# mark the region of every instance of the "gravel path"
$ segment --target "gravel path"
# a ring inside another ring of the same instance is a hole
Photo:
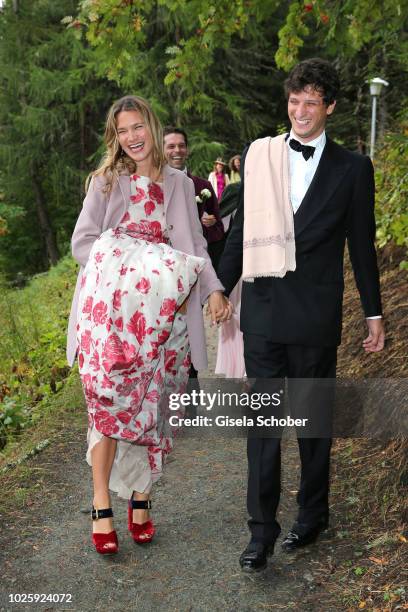
[[[334,552],[333,530],[329,530],[319,543],[292,556],[281,553],[279,543],[266,571],[255,575],[242,574],[237,559],[248,540],[245,503],[246,473],[245,440],[215,436],[199,440],[192,432],[184,431],[178,440],[174,457],[153,494],[153,515],[158,532],[152,544],[144,548],[134,544],[126,530],[126,503],[114,498],[115,523],[120,543],[120,553],[113,557],[100,557],[93,550],[90,538],[90,517],[85,512],[91,498],[91,481],[89,468],[84,461],[85,434],[83,430],[67,432],[29,463],[41,476],[38,494],[3,525],[0,543],[2,569],[0,610],[26,609],[79,610],[206,611],[293,610],[330,612],[323,602],[324,587],[318,569],[330,563]],[[295,497],[298,474],[297,444],[293,439],[284,442],[284,476],[280,520],[284,532],[291,524],[296,510]],[[72,595],[71,603],[10,603],[10,593],[63,593]],[[216,332],[208,329],[211,367],[215,358]]]

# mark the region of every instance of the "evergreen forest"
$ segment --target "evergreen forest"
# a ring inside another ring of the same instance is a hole
[[[3,0],[0,15],[0,279],[17,283],[47,269],[69,252],[70,237],[84,196],[84,180],[103,154],[101,138],[107,109],[115,99],[129,92],[148,98],[164,123],[182,126],[188,131],[191,143],[190,169],[206,177],[216,156],[240,153],[245,145],[256,137],[275,134],[287,128],[286,104],[282,86],[288,71],[299,59],[318,55],[332,61],[341,73],[342,91],[328,130],[331,136],[349,148],[368,154],[371,106],[368,79],[379,76],[389,82],[378,102],[376,160],[379,246],[390,242],[407,247],[407,188],[404,182],[408,133],[407,98],[407,4],[393,0],[282,2],[275,0],[238,0],[231,4],[216,0],[34,0]]]

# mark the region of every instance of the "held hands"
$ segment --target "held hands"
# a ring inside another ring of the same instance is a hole
[[[225,297],[221,291],[217,290],[210,294],[206,311],[207,316],[209,313],[211,317],[211,324],[213,325],[223,321],[230,320],[232,315],[233,309],[232,303]]]
[[[383,319],[366,319],[367,325],[368,326],[369,334],[363,342],[363,347],[366,353],[375,352],[379,352],[384,348],[385,334]]]

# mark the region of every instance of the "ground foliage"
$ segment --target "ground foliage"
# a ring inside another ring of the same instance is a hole
[[[406,590],[407,579],[408,513],[408,441],[404,436],[390,439],[346,439],[336,441],[333,468],[332,505],[337,523],[337,545],[342,562],[330,567],[321,567],[322,578],[327,581],[328,606],[341,602],[347,610],[363,609],[380,612],[406,609],[408,594]],[[344,304],[344,331],[342,344],[339,349],[338,376],[354,379],[365,378],[389,378],[395,381],[407,378],[408,314],[408,283],[405,272],[400,265],[405,256],[405,249],[388,246],[379,251],[379,259],[387,341],[384,351],[376,355],[363,355],[361,343],[366,332],[357,291],[355,287],[350,266],[346,266],[346,286]],[[400,414],[406,414],[404,406]]]
[[[332,501],[337,523],[337,546],[340,562],[333,567],[322,567],[322,576],[327,582],[326,606],[343,604],[346,610],[364,609],[377,612],[400,610],[406,609],[408,596],[406,588],[408,576],[406,560],[407,556],[408,534],[406,526],[408,517],[407,495],[408,473],[407,456],[408,446],[406,438],[399,438],[387,441],[363,439],[338,441],[335,446],[332,484]]]
[[[43,417],[44,410],[54,396],[60,392],[69,373],[65,354],[66,332],[68,317],[77,268],[71,258],[65,258],[49,272],[37,276],[23,289],[9,289],[3,285],[0,300],[0,449],[4,446],[9,438],[18,435],[20,431],[37,420]]]
[[[404,248],[406,254],[408,247],[408,190],[407,171],[408,149],[408,112],[406,108],[397,119],[399,131],[391,131],[385,134],[382,145],[378,153],[376,164],[377,210],[377,238],[379,247],[383,247],[387,244],[392,243]],[[408,258],[406,255],[400,264],[403,269],[408,269]]]

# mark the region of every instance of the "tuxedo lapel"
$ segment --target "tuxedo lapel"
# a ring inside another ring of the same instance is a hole
[[[294,217],[294,226],[296,238],[303,231],[316,215],[320,214],[350,167],[350,162],[344,160],[336,155],[336,148],[331,140],[328,138],[318,166],[312,181]]]

